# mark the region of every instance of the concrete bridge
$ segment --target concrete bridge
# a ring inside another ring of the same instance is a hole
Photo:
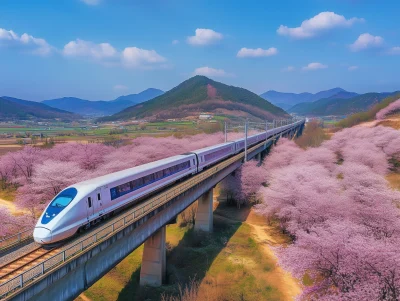
[[[195,229],[205,231],[213,231],[213,188],[222,180],[242,165],[245,160],[255,158],[261,161],[263,157],[271,146],[282,136],[292,138],[301,134],[304,127],[304,121],[299,121],[287,127],[281,127],[282,130],[272,137],[248,149],[245,159],[245,152],[236,155],[184,181],[153,197],[109,220],[105,224],[78,238],[62,247],[58,253],[38,264],[29,270],[24,272],[5,283],[0,284],[0,299],[21,301],[32,300],[72,300],[92,285],[144,242],[144,249],[140,277],[140,284],[157,286],[163,283],[166,271],[165,226],[179,214],[198,199],[198,206],[195,223]]]

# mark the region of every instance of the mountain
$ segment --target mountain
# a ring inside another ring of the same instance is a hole
[[[79,119],[80,117],[79,115],[59,109],[53,108],[41,103],[4,96],[0,98],[0,120],[12,120],[16,119],[20,120],[33,119],[44,119],[48,120],[55,119],[60,119],[65,121],[69,121]]]
[[[292,107],[288,109],[288,112],[303,115],[308,113],[313,110],[317,110],[317,109],[327,105],[332,102],[340,102],[340,100],[347,99],[358,96],[358,94],[353,92],[342,91],[330,97],[320,99],[313,102],[305,102],[297,104]]]
[[[158,96],[164,93],[163,91],[154,88],[150,88],[137,94],[132,94],[124,96],[119,97],[114,100],[108,101],[91,101],[73,97],[66,97],[55,99],[45,100],[41,102],[52,107],[77,113],[84,115],[90,115],[99,116],[110,115],[118,112],[128,107],[148,100]]]
[[[328,98],[332,96],[336,95],[340,93],[344,96],[349,93],[348,97],[351,97],[357,95],[356,93],[348,92],[341,88],[334,88],[329,90],[319,92],[314,94],[306,92],[297,94],[295,93],[288,93],[280,92],[272,90],[266,92],[260,95],[261,97],[282,108],[288,109],[295,105],[299,103],[308,102],[313,102],[324,98]]]
[[[288,116],[286,112],[263,99],[254,93],[242,88],[226,85],[222,83],[214,81],[204,76],[194,76],[180,84],[166,93],[146,102],[130,107],[118,113],[108,117],[100,118],[99,121],[125,120],[132,118],[143,118],[164,120],[170,118],[181,118],[191,116],[197,116],[202,112],[210,112],[214,114],[229,116],[252,117],[256,117],[262,119],[271,119],[275,117],[281,117]]]
[[[161,95],[165,92],[164,91],[157,89],[153,88],[149,88],[137,94],[132,94],[124,96],[121,96],[115,99],[113,102],[117,102],[125,100],[131,101],[131,105],[141,103]]]
[[[308,103],[301,103],[294,106],[288,112],[299,114],[301,115],[316,116],[341,115],[347,115],[367,110],[387,97],[395,94],[399,92],[394,92],[392,93],[368,93],[359,95],[349,98],[340,98],[341,95],[336,95],[331,97],[318,100],[314,102]]]
[[[73,97],[65,97],[61,98],[42,101],[42,103],[52,107],[64,110],[69,110],[72,112],[79,113],[83,115],[89,115],[100,116],[112,114],[132,105],[132,101],[122,99],[118,101],[91,101]]]

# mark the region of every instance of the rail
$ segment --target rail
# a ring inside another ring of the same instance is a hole
[[[153,211],[189,189],[193,187],[231,164],[244,158],[244,153],[240,153],[200,173],[159,195],[154,196],[147,201],[131,209],[110,225],[106,225],[94,234],[84,238],[71,246],[67,246],[64,250],[56,254],[37,265],[15,277],[1,284],[0,285],[0,298],[2,298],[31,282],[35,279],[44,274],[56,266],[60,265],[79,253],[85,250],[89,247],[101,241],[110,234],[118,232],[144,216],[150,212]],[[253,151],[270,140],[271,138],[248,149],[248,153]],[[301,122],[295,122],[292,126],[296,126]],[[284,129],[282,132],[283,133],[290,129]]]

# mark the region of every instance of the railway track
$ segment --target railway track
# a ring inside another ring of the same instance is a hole
[[[7,263],[0,267],[0,284],[5,282],[15,277],[25,271],[33,267],[42,261],[49,258],[55,254],[60,251],[59,248],[55,248],[47,250],[41,247],[38,247],[33,250]]]

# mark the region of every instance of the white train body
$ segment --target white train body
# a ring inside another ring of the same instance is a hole
[[[208,167],[244,150],[245,145],[244,138],[230,142],[208,147],[188,153],[168,158],[99,177],[75,184],[61,191],[50,203],[40,217],[35,227],[33,235],[35,241],[41,244],[48,244],[64,240],[74,235],[78,230],[87,228],[121,208],[128,205],[132,205],[155,192],[171,184],[197,173]],[[293,125],[272,129],[265,132],[247,137],[247,146],[249,147],[284,131]]]
[[[88,227],[92,223],[122,207],[128,204],[133,204],[142,197],[161,188],[197,172],[196,157],[194,154],[188,154],[171,157],[89,180],[75,184],[61,191],[48,206],[39,219],[33,233],[35,241],[42,244],[46,244],[56,242],[67,238],[75,234],[77,230],[83,227]]]

